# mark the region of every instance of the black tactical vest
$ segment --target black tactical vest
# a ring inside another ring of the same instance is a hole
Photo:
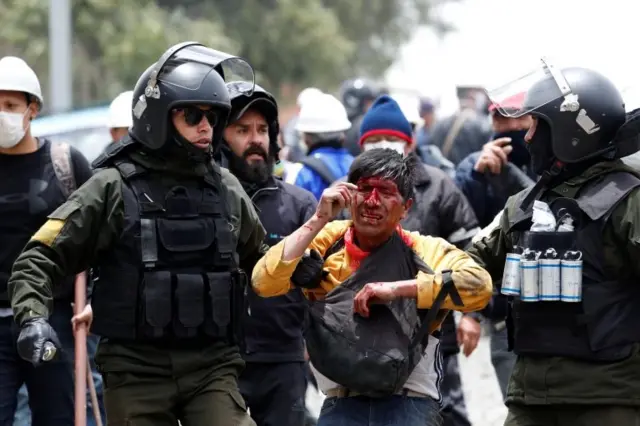
[[[183,177],[151,171],[126,159],[113,162],[123,178],[125,220],[123,234],[112,251],[103,255],[96,269],[97,278],[92,301],[94,313],[93,331],[100,336],[114,339],[164,341],[191,339],[205,336],[216,339],[233,339],[233,289],[242,275],[236,267],[235,241],[231,229],[225,189],[222,184],[218,169],[212,178]]]
[[[555,211],[554,203],[574,204],[580,216],[574,232],[560,232],[538,233],[530,232],[532,211],[523,212],[519,207],[529,191],[519,194],[509,212],[509,234],[514,245],[545,251],[552,244],[556,244],[558,250],[581,250],[583,265],[582,284],[582,302],[576,303],[542,301],[536,302],[524,302],[516,298],[512,301],[508,324],[513,350],[520,355],[562,356],[590,361],[615,361],[626,357],[630,354],[633,343],[640,342],[640,284],[626,277],[624,271],[616,271],[606,268],[604,259],[605,251],[602,237],[606,223],[615,207],[628,196],[631,191],[640,185],[640,178],[628,172],[615,171],[602,178],[588,183],[582,187],[574,199],[558,198],[550,202],[551,209]],[[548,234],[541,236],[532,234]]]

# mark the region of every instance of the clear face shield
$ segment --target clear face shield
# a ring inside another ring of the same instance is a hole
[[[247,97],[252,95],[255,88],[255,84],[251,82],[243,81],[236,81],[227,83],[227,88],[229,92],[231,98],[233,99],[242,95],[247,96]]]
[[[508,83],[486,90],[487,95],[499,114],[511,118],[518,118],[530,113],[534,110],[558,99],[564,98],[560,111],[576,112],[580,108],[577,95],[572,93],[571,89],[563,75],[562,71],[553,64],[549,60],[542,58],[539,65],[515,78]]]
[[[167,82],[189,90],[198,90],[210,72],[218,72],[227,84],[242,83],[237,85],[237,89],[249,96],[253,93],[255,81],[254,71],[249,63],[242,58],[212,49],[195,42],[187,42],[174,46],[166,51],[156,64],[148,82],[145,92],[146,97],[154,97],[159,96],[159,90],[156,85],[157,81],[163,81],[163,75],[169,70],[179,73],[182,65],[189,63],[197,63],[203,65],[198,72],[185,72],[178,85],[175,81]]]

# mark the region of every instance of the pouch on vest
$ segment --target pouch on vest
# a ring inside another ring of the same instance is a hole
[[[419,270],[432,274],[429,268],[396,233],[388,241],[365,258],[358,269],[351,277],[328,293],[324,299],[309,302],[308,319],[304,334],[311,361],[317,370],[330,379],[351,390],[374,397],[388,396],[402,389],[412,371],[421,359],[426,347],[429,326],[435,318],[446,296],[450,295],[456,304],[463,305],[452,281],[448,280],[439,293],[431,309],[424,315],[417,309],[416,300],[403,298],[382,305],[372,305],[368,319],[353,312],[354,295],[369,282],[390,282],[415,278]]]
[[[171,273],[167,271],[144,272],[143,285],[143,317],[146,323],[142,326],[146,329],[146,334],[156,338],[161,338],[165,333],[164,329],[170,324],[172,316],[172,286]]]
[[[192,338],[197,336],[199,327],[203,324],[205,316],[205,308],[202,302],[205,298],[205,285],[202,275],[198,274],[176,274],[176,288],[175,295],[177,312],[174,316],[174,332],[177,337],[184,338]]]
[[[206,273],[209,284],[209,295],[211,302],[212,321],[217,330],[216,334],[221,335],[225,335],[231,320],[231,303],[232,275],[230,272],[222,272],[218,273]]]

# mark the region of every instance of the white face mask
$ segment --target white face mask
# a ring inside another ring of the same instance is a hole
[[[17,145],[21,141],[27,131],[23,126],[23,119],[28,110],[23,113],[18,113],[0,112],[0,148],[11,148]]]
[[[403,156],[405,152],[406,143],[401,141],[393,141],[381,140],[383,141],[372,142],[368,142],[363,145],[364,151],[368,151],[372,149],[378,148],[382,148],[391,149],[397,152]]]

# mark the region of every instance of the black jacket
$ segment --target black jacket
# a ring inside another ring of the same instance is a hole
[[[249,285],[249,312],[245,320],[246,351],[243,357],[248,362],[288,362],[304,360],[304,340],[302,334],[305,316],[305,299],[300,289],[293,290],[286,295],[270,298],[263,298],[255,294]],[[274,177],[266,186],[250,194],[266,233],[265,243],[272,246],[299,228],[314,214],[316,207],[315,197],[308,191],[286,183]]]
[[[22,251],[25,245],[47,220],[49,215],[65,202],[67,198],[54,170],[51,154],[51,141],[41,138],[39,148],[34,152],[22,155],[12,155],[0,154],[0,308],[10,308],[7,292],[7,283],[11,274],[13,264]],[[69,163],[77,188],[91,177],[91,169],[85,157],[77,149],[70,147]],[[73,300],[73,277],[66,277],[63,285],[55,286],[55,299]]]
[[[403,228],[412,231],[417,231],[423,235],[429,235],[443,238],[462,249],[479,229],[478,222],[473,210],[466,197],[447,174],[438,168],[422,164],[416,170],[414,193],[414,201],[406,217],[402,222]]]

